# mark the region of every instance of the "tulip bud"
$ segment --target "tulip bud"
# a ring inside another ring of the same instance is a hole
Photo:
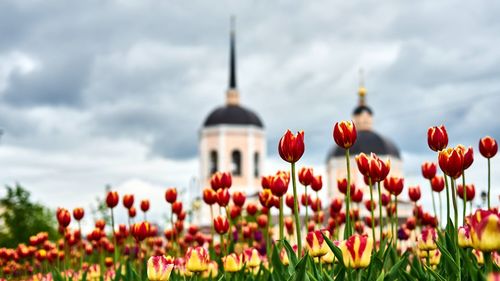
[[[330,235],[328,231],[326,230],[315,230],[317,231],[312,231],[307,234],[306,239],[309,252],[309,254],[313,257],[320,257],[328,253],[328,246],[324,240],[323,233],[328,237]]]
[[[371,254],[373,247],[373,239],[365,235],[360,235],[356,234],[341,242],[340,247],[343,257],[345,267],[357,269],[358,268],[366,268],[370,263],[371,258]]]
[[[56,214],[57,219],[60,226],[64,228],[65,228],[70,224],[71,220],[71,215],[67,209],[62,208],[58,208]]]
[[[298,132],[296,136],[292,134],[288,129],[284,136],[279,140],[278,150],[280,155],[283,160],[290,163],[294,163],[298,161],[302,156],[304,152],[305,148],[304,141],[304,132],[302,131]]]
[[[239,207],[243,207],[244,204],[246,200],[246,197],[244,193],[239,191],[235,191],[234,193],[233,191],[232,197],[234,204]]]
[[[171,206],[173,214],[174,212],[177,216],[178,215],[182,212],[183,208],[183,206],[182,202],[178,201],[174,202]]]
[[[75,208],[73,211],[73,216],[76,221],[80,221],[84,216],[84,209],[82,208]]]
[[[445,174],[455,179],[462,175],[463,167],[463,156],[460,150],[456,147],[454,148],[448,148],[443,150],[439,152],[438,158],[438,162],[441,169]]]
[[[369,175],[369,162],[370,160],[368,156],[364,153],[359,153],[355,158],[357,165],[358,169],[363,176],[368,177]]]
[[[204,271],[208,268],[208,264],[209,260],[208,251],[204,248],[199,246],[194,248],[192,247],[188,248],[185,257],[186,264],[185,265],[186,269],[192,272],[200,272]]]
[[[223,188],[218,190],[217,191],[217,201],[220,207],[226,207],[228,204],[230,200],[230,195],[228,191],[228,189]]]
[[[149,210],[150,206],[149,200],[145,199],[141,201],[140,204],[141,209],[143,212],[147,212]]]
[[[131,229],[132,234],[137,241],[141,241],[145,239],[149,234],[150,228],[151,227],[149,223],[147,222],[141,222],[133,225],[132,226],[132,231]]]
[[[132,194],[125,194],[123,197],[123,206],[128,209],[129,209],[133,206],[134,200],[134,195]]]
[[[311,201],[312,201],[310,195],[305,196],[307,195],[305,193],[301,195],[301,204],[306,207],[310,205]]]
[[[172,271],[174,267],[173,259],[169,259],[162,255],[158,256],[154,256],[150,257],[147,263],[147,276],[150,281],[165,281],[169,280]]]
[[[323,185],[322,182],[322,176],[320,175],[316,175],[318,176],[314,176],[312,181],[311,184],[311,189],[312,189],[317,192],[321,190]]]
[[[266,228],[268,223],[268,219],[266,215],[262,214],[263,215],[259,215],[257,219],[257,224],[258,224],[260,228]]]
[[[251,202],[252,203],[247,204],[246,210],[248,215],[250,216],[254,216],[257,213],[258,209],[257,205],[255,203]]]
[[[347,192],[347,179],[345,178],[341,178],[343,179],[337,179],[337,186],[340,192],[344,194],[348,193]],[[351,182],[350,187],[350,194],[352,195],[354,192],[356,188],[356,187],[354,183],[355,182]]]
[[[262,260],[257,249],[253,248],[247,248],[249,249],[245,249],[243,253],[244,255],[244,259],[246,262],[246,266],[252,268],[257,267],[261,264]]]
[[[119,197],[117,192],[113,191],[107,192],[106,203],[108,207],[109,208],[113,208],[117,206],[119,201]]]
[[[441,126],[437,126],[431,127],[428,130],[428,144],[431,150],[438,152],[446,148],[448,144],[448,136],[446,130],[446,129],[442,124]]]
[[[479,140],[479,150],[482,156],[486,158],[491,158],[495,156],[498,150],[498,145],[495,139],[489,136],[487,136]]]
[[[273,203],[273,197],[272,193],[270,189],[265,189],[260,192],[259,193],[259,201],[263,207],[269,208],[272,207]]]
[[[475,195],[475,186],[472,184],[467,184],[465,189],[466,197],[467,201],[471,201],[474,199]],[[466,199],[464,197],[464,189],[462,184],[458,184],[457,189],[457,194],[462,200]]]
[[[490,252],[500,250],[500,236],[497,234],[500,233],[500,216],[497,210],[483,210],[479,209],[471,216],[469,221],[472,245],[473,248],[477,250]]]
[[[459,247],[463,248],[467,248],[472,246],[472,243],[470,235],[470,227],[467,225],[465,225],[458,228],[458,243]]]
[[[279,197],[283,196],[287,192],[289,183],[289,181],[287,177],[283,175],[278,175],[273,177],[271,184],[271,188],[270,189],[273,195]]]
[[[367,210],[371,212],[373,210],[375,210],[377,205],[375,201],[373,200],[366,200],[365,202],[365,206]]]
[[[243,257],[241,254],[239,255],[235,253],[232,253],[222,258],[223,266],[225,271],[228,272],[236,272],[240,271],[243,267]]]
[[[431,227],[426,227],[422,229],[421,233],[418,238],[418,248],[423,251],[434,250],[438,247],[437,246],[436,242],[438,238],[437,236],[436,229]]]
[[[387,191],[393,195],[399,196],[398,195],[402,192],[404,185],[404,180],[403,178],[393,177],[389,177],[384,180],[384,186]]]
[[[469,146],[468,148],[460,144],[456,147],[461,154],[462,154],[463,160],[463,165],[462,169],[465,170],[469,168],[472,164],[474,159],[473,156],[473,148]]]
[[[338,122],[334,125],[333,136],[333,137],[335,141],[338,146],[345,149],[349,149],[355,143],[357,138],[357,134],[355,126],[353,122],[351,121],[340,121],[342,122]]]
[[[333,213],[339,213],[342,208],[343,204],[343,200],[339,198],[333,198],[330,205],[330,212]]]
[[[419,186],[412,186],[414,187],[409,187],[408,191],[409,197],[413,202],[417,202],[421,197],[421,191]]]
[[[168,188],[165,193],[165,199],[168,203],[173,204],[177,199],[177,189],[173,187],[172,188]]]
[[[436,192],[440,192],[444,190],[445,185],[444,178],[441,176],[436,176],[431,179],[431,186],[432,190]]]
[[[217,201],[217,197],[216,193],[213,189],[209,188],[205,188],[203,191],[203,200],[206,204],[211,205],[215,204]]]
[[[363,199],[363,192],[360,188],[356,188],[354,192],[352,193],[351,194],[351,198],[352,202],[361,203]]]
[[[390,171],[390,160],[385,161],[385,162],[378,157],[375,153],[371,153],[370,157],[369,166],[369,176],[371,179],[372,183],[379,182],[385,179],[389,173]]]
[[[436,164],[432,162],[424,162],[421,167],[423,177],[430,180],[434,177],[436,176],[437,168]]]
[[[314,177],[312,168],[302,167],[299,171],[298,176],[299,182],[303,185],[305,186],[309,186],[312,182]]]

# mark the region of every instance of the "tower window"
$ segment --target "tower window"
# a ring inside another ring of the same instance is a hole
[[[232,174],[236,176],[242,175],[241,174],[241,152],[238,150],[234,150],[232,153],[231,157],[232,161]]]
[[[259,168],[259,153],[257,152],[255,152],[254,157],[254,177],[258,178],[260,173]]]
[[[213,150],[211,152],[210,150],[209,161],[209,177],[215,173],[216,171],[217,173],[218,162],[218,158],[217,151]]]

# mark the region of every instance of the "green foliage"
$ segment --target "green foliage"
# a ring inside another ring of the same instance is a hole
[[[0,232],[0,247],[16,247],[20,243],[25,243],[29,241],[29,237],[40,232],[47,232],[52,240],[57,236],[55,216],[51,210],[40,204],[30,200],[30,192],[17,183],[15,187],[6,186],[6,196],[0,199],[0,224],[2,224],[2,232]]]

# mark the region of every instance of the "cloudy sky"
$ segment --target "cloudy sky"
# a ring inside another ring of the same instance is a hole
[[[364,68],[369,105],[374,109],[376,131],[393,139],[403,151],[407,184],[426,184],[420,178],[420,162],[436,158],[426,145],[426,131],[429,126],[443,123],[447,126],[452,144],[472,145],[477,150],[478,139],[486,134],[500,139],[500,123],[496,111],[500,105],[500,36],[499,3],[492,1],[457,3],[453,1],[389,1],[382,5],[375,1],[321,1],[293,3],[280,1],[223,1],[216,5],[210,1],[62,1],[48,0],[10,1],[0,1],[0,127],[3,131],[0,147],[0,183],[11,185],[19,182],[30,190],[36,199],[50,206],[89,206],[107,183],[122,192],[136,192],[137,196],[161,198],[165,186],[192,187],[198,170],[197,155],[198,131],[208,113],[223,102],[227,83],[229,16],[233,14],[237,16],[238,82],[243,104],[255,110],[265,123],[268,140],[267,172],[283,165],[274,148],[285,129],[305,130],[307,147],[304,162],[322,171],[327,153],[333,144],[331,133],[333,122],[348,118],[357,101],[358,68]],[[476,160],[469,177],[481,189],[485,188],[486,162],[476,152]],[[500,161],[498,157],[492,161],[494,187],[499,185]],[[158,199],[151,204],[158,217],[163,211],[163,201]],[[429,202],[429,195],[424,192],[424,201]]]

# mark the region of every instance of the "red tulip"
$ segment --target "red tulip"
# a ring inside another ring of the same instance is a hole
[[[133,225],[131,231],[134,238],[138,241],[143,241],[149,234],[151,226],[150,225],[148,222],[141,222]]]
[[[265,189],[260,192],[259,193],[259,201],[263,207],[270,208],[272,207],[274,203],[273,201],[273,197],[272,193],[270,189]]]
[[[463,159],[463,170],[465,170],[471,166],[473,162],[474,158],[473,157],[473,148],[469,146],[467,149],[465,146],[459,144],[458,146],[457,144],[457,149],[461,152]]]
[[[475,195],[475,186],[472,184],[467,184],[466,187],[466,195],[467,201],[471,201],[474,199]],[[457,189],[457,193],[459,197],[463,200],[464,199],[463,194],[464,196],[464,190],[463,185],[459,184],[458,183]]]
[[[75,220],[80,221],[84,216],[84,209],[82,208],[75,208],[73,211],[73,216]]]
[[[315,191],[320,191],[322,188],[322,176],[320,175],[316,175],[318,176],[313,177],[313,181],[311,183],[311,189],[313,189]]]
[[[99,230],[103,230],[105,228],[106,222],[102,219],[98,219],[97,221],[96,219],[95,226],[95,227],[101,229]]]
[[[236,206],[242,207],[244,204],[246,200],[246,197],[244,193],[239,191],[235,191],[234,193],[233,191],[232,197],[233,201]]]
[[[217,233],[222,235],[227,233],[229,229],[229,224],[228,219],[221,216],[217,216],[214,220],[214,228]]]
[[[271,183],[271,191],[273,195],[279,197],[283,196],[287,192],[289,183],[289,178],[287,178],[285,174],[281,174],[274,176]]]
[[[226,207],[228,204],[230,200],[230,195],[227,189],[224,188],[222,189],[217,190],[217,201],[220,207]]]
[[[182,212],[183,208],[183,206],[182,202],[178,201],[177,201],[173,203],[171,207],[172,207],[172,212],[176,214],[177,215],[178,215]]]
[[[238,205],[234,205],[230,207],[230,216],[233,220],[240,216],[241,214],[241,207],[237,206]]]
[[[413,217],[408,217],[406,221],[406,225],[409,230],[414,230],[416,227],[416,218],[412,216]]]
[[[305,193],[301,195],[301,204],[306,207],[310,205],[311,201],[312,201],[310,195],[305,196],[307,195]]]
[[[382,197],[381,200],[382,206],[387,206],[389,204],[390,200],[390,198],[388,194],[384,193],[382,193]]]
[[[316,198],[311,201],[311,209],[315,212],[321,211],[322,209],[322,203],[320,198]]]
[[[445,185],[444,178],[441,176],[436,176],[431,179],[431,186],[434,192],[440,192],[444,190]]]
[[[351,121],[340,121],[342,122],[337,122],[334,126],[333,133],[333,137],[337,145],[345,149],[349,149],[356,142],[357,136],[357,132],[354,123]]]
[[[165,193],[165,199],[168,203],[172,204],[172,203],[176,202],[177,198],[177,189],[173,187],[172,188],[168,188]]]
[[[336,213],[340,212],[340,211],[342,208],[343,204],[343,200],[339,198],[333,198],[330,205],[331,212]]]
[[[293,234],[294,228],[293,221],[292,217],[286,217],[284,222],[285,224],[286,229],[288,234],[291,235]]]
[[[284,136],[280,139],[278,147],[279,154],[283,160],[290,163],[294,163],[298,161],[302,156],[304,152],[305,148],[304,141],[304,132],[302,131],[298,132],[296,136],[292,134],[288,129]]]
[[[150,206],[149,200],[145,199],[141,201],[140,204],[141,209],[143,212],[147,212],[149,210]]]
[[[347,179],[345,178],[341,179],[337,179],[337,186],[338,188],[341,193],[346,194],[347,190]],[[350,194],[353,194],[356,188],[354,182],[351,182],[350,187]]]
[[[363,191],[360,189],[358,188],[357,187],[353,193],[351,193],[351,200],[354,202],[358,203],[362,202],[363,198]]]
[[[135,206],[134,208],[133,206],[128,209],[128,214],[130,218],[134,218],[136,215],[136,211]]]
[[[431,127],[428,130],[428,144],[431,150],[438,152],[446,148],[448,144],[448,136],[446,130],[446,129],[442,124],[441,126],[437,126]]]
[[[423,177],[430,180],[434,177],[435,177],[437,171],[437,167],[435,163],[431,162],[424,162],[422,165],[421,170],[422,168],[422,173]]]
[[[303,185],[305,186],[309,186],[312,182],[314,177],[312,168],[302,167],[299,171],[298,176],[299,182]]]
[[[248,203],[246,208],[248,215],[253,216],[257,213],[258,209],[257,205],[255,203],[251,202],[249,203]]]
[[[257,220],[257,224],[258,224],[260,228],[264,228],[267,227],[268,220],[267,215],[262,214],[258,216]]]
[[[375,201],[373,200],[366,200],[365,202],[365,206],[368,211],[370,211],[375,210],[377,205]]]
[[[217,201],[217,195],[215,191],[211,188],[205,188],[203,191],[203,199],[206,204],[211,205],[215,204]]]
[[[402,192],[404,185],[404,180],[403,178],[395,177],[389,177],[384,180],[384,186],[389,193],[390,193],[397,196]]]
[[[230,173],[226,172],[217,172],[212,175],[210,183],[211,183],[211,187],[216,191],[219,189],[224,188],[230,188],[232,185],[232,177]]]
[[[261,181],[261,185],[263,189],[270,189],[272,181],[274,177],[273,175],[268,175],[270,176],[262,176]]]
[[[371,176],[369,174],[369,166],[370,158],[364,153],[359,153],[355,158],[357,165],[358,169],[363,176],[367,177]]]
[[[377,182],[379,182],[385,179],[389,173],[390,169],[390,159],[385,162],[379,158],[376,154],[372,153],[371,153],[370,157],[369,168],[369,175],[371,179],[372,183]]]
[[[113,191],[107,192],[106,203],[108,207],[109,208],[113,208],[117,206],[119,201],[119,197],[117,192]]]
[[[482,156],[486,158],[491,158],[495,156],[498,150],[498,145],[495,139],[489,136],[487,136],[479,140],[479,150]]]
[[[412,186],[408,188],[408,192],[409,196],[410,199],[415,202],[419,200],[421,197],[421,191],[419,186]]]
[[[438,159],[439,165],[442,171],[447,175],[455,179],[459,177],[462,173],[463,169],[463,156],[459,148],[448,148],[439,152]]]
[[[122,201],[123,199],[123,203],[124,207],[128,209],[131,208],[134,202],[134,195],[132,194],[126,194],[125,196],[124,194]]]
[[[71,220],[71,216],[70,212],[66,209],[62,208],[58,208],[56,214],[57,219],[60,226],[64,228],[65,228],[70,224]]]
[[[364,221],[365,225],[371,228],[372,226],[372,218],[369,216],[368,216],[364,218]],[[374,225],[375,227],[378,226],[378,219],[376,218],[374,218]]]

